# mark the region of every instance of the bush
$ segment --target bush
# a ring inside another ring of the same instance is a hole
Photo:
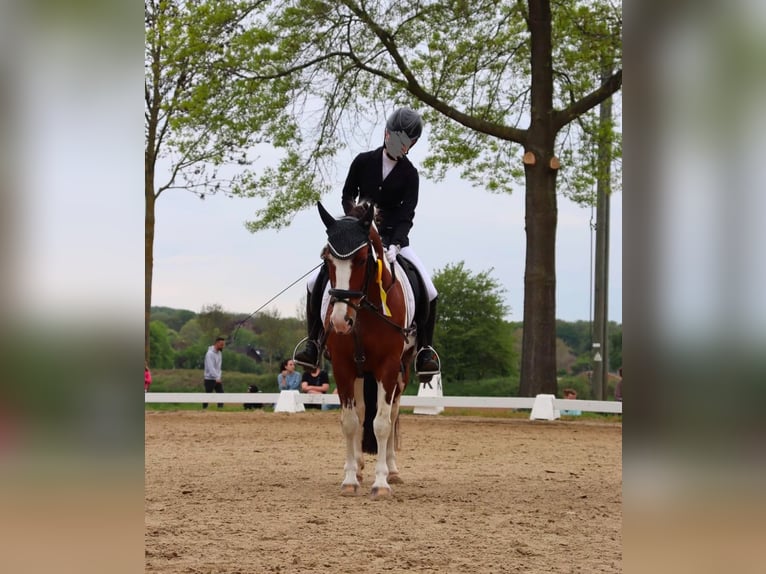
[[[166,369],[153,372],[153,382],[151,388],[151,392],[204,392],[203,381],[203,371],[196,369]],[[276,374],[254,374],[234,372],[227,372],[224,368],[223,377],[223,384],[225,392],[247,392],[249,385],[256,384],[261,392],[278,392],[276,378]]]

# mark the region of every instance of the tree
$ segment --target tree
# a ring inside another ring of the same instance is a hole
[[[467,270],[463,261],[434,272],[433,281],[439,293],[440,301],[434,339],[438,351],[445,359],[443,370],[445,378],[454,380],[479,379],[494,376],[509,376],[514,370],[515,358],[512,333],[509,325],[505,323],[504,317],[508,310],[503,300],[504,290],[491,275],[491,270],[474,274]]]
[[[206,343],[210,340],[203,331],[197,318],[196,317],[186,322],[179,331],[179,335],[177,339],[177,344],[179,348],[184,348],[197,343]]]
[[[169,368],[173,365],[174,357],[174,352],[170,342],[170,331],[166,325],[159,321],[151,321],[150,328],[151,362],[149,367],[162,369]]]
[[[568,345],[561,339],[558,337],[556,341],[557,345],[557,355],[556,362],[558,374],[565,374],[569,373],[573,365],[577,359]]]
[[[153,306],[151,309],[152,319],[161,321],[167,325],[169,329],[176,331],[180,330],[186,322],[195,317],[196,313],[192,311],[184,309],[176,309],[165,307],[157,307]]]
[[[300,0],[288,3],[268,2],[258,16],[269,24],[248,38],[249,66],[238,73],[257,84],[280,82],[301,129],[284,144],[286,154],[274,178],[251,192],[269,200],[248,225],[251,230],[288,225],[294,213],[315,202],[311,190],[325,191],[323,167],[372,109],[378,121],[396,105],[408,104],[421,109],[428,126],[431,152],[424,164],[428,176],[441,179],[451,168],[459,168],[462,177],[492,192],[510,192],[517,181],[525,181],[527,243],[520,394],[556,393],[555,250],[557,219],[557,181],[560,172],[567,192],[581,198],[597,175],[598,163],[588,144],[593,138],[594,107],[621,88],[621,5],[598,0],[588,2],[533,0],[515,2],[448,0],[437,2],[394,0],[383,2]],[[601,74],[607,63],[615,70],[602,81]],[[617,148],[620,140],[612,136],[610,143]]]
[[[292,356],[296,341],[305,336],[305,326],[297,320],[289,318],[281,319],[278,310],[265,310],[257,314],[254,319],[253,329],[261,335],[260,339],[262,343],[265,356],[270,367],[276,361]]]
[[[273,128],[264,134],[260,129],[266,116],[273,119],[283,113],[285,103],[277,93],[270,93],[268,98],[261,98],[257,84],[245,81],[233,71],[242,65],[242,51],[234,48],[241,43],[243,36],[257,33],[251,18],[255,9],[262,2],[227,0],[145,0],[145,357],[149,358],[149,329],[151,310],[156,201],[168,190],[185,190],[203,199],[212,194],[241,195],[255,175],[251,167],[256,159],[255,146],[262,141],[289,137],[292,123],[272,121]],[[167,174],[161,181],[160,174]]]
[[[232,314],[226,312],[220,304],[204,305],[197,317],[197,321],[202,331],[211,344],[216,336],[228,336],[233,329],[232,328],[234,321]]]

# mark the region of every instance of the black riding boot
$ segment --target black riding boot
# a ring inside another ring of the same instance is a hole
[[[419,347],[416,359],[416,372],[420,375],[431,375],[439,373],[440,366],[434,350],[432,346],[433,342],[433,336],[436,319],[437,298],[430,302],[428,317],[424,324],[419,326],[418,334],[417,338]]]
[[[312,368],[318,367],[323,326],[321,316],[321,304],[324,291],[328,277],[326,267],[323,266],[318,275],[314,285],[313,291],[308,294],[306,306],[307,330],[308,337],[304,349],[294,355],[293,360],[298,364]]]

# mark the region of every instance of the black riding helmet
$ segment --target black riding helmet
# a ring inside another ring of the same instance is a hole
[[[386,132],[389,134],[385,141],[386,150],[391,157],[398,159],[406,153],[402,151],[402,146],[408,150],[413,146],[422,133],[423,123],[419,114],[410,108],[403,107],[398,109],[390,115],[386,123]]]

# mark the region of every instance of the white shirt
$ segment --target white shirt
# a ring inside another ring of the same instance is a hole
[[[396,165],[397,161],[389,158],[387,154],[383,150],[382,157],[382,179],[384,180]]]

